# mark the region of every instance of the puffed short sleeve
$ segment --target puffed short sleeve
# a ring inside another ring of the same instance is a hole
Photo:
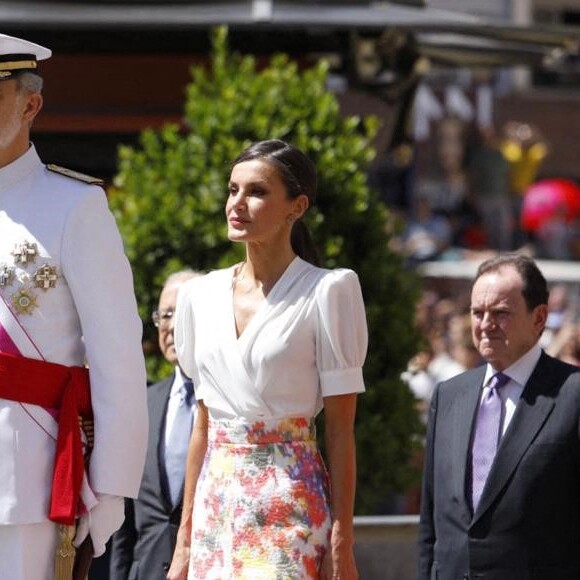
[[[197,394],[197,386],[200,382],[195,363],[195,319],[193,307],[195,303],[194,297],[197,278],[186,282],[179,290],[176,305],[174,329],[174,342],[179,364],[184,373],[191,378],[196,388],[196,396]]]
[[[367,350],[368,338],[365,309],[358,277],[352,270],[340,269],[331,271],[322,279],[317,289],[318,325],[316,353],[322,396],[338,395],[365,391],[362,369]]]

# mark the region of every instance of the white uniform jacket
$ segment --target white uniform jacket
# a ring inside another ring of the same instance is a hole
[[[89,480],[93,492],[136,498],[143,470],[147,433],[146,378],[141,343],[142,325],[137,313],[130,267],[123,250],[122,242],[102,188],[47,170],[32,146],[23,156],[0,170],[0,297],[9,307],[38,354],[37,358],[70,366],[88,364],[95,421],[95,441],[90,463]],[[55,446],[56,422],[47,411],[39,407],[0,399],[0,524],[19,524],[45,521],[49,510]],[[22,260],[22,251],[29,255]]]

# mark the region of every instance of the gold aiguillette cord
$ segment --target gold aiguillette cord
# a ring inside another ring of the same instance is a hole
[[[71,580],[72,576],[75,556],[75,549],[72,543],[75,535],[76,526],[60,525],[58,526],[59,538],[59,542],[56,553],[55,564],[55,580]]]

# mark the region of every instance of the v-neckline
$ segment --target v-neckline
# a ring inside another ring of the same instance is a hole
[[[240,343],[244,337],[248,334],[248,330],[255,325],[256,319],[260,319],[280,287],[282,281],[286,278],[289,273],[300,260],[299,256],[295,256],[291,262],[287,266],[258,307],[246,325],[242,332],[238,335],[234,304],[234,286],[233,281],[237,265],[231,268],[231,283],[229,292],[230,300],[230,310],[231,314],[230,323],[233,328],[233,335],[236,343]]]

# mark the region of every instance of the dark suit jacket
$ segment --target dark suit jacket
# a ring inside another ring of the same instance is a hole
[[[485,367],[471,370],[436,387],[431,406],[427,439],[419,537],[419,580],[579,580],[580,573],[580,369],[542,354],[524,390],[511,422],[501,442],[476,513],[471,512],[468,486],[472,429],[480,397]]]
[[[174,376],[148,388],[149,438],[143,478],[137,500],[126,500],[126,517],[122,527],[113,537],[110,574],[111,580],[166,580],[165,566],[169,565],[172,558],[181,512],[181,502],[174,510],[171,505],[164,468],[160,460],[160,448],[163,438],[168,400]]]

